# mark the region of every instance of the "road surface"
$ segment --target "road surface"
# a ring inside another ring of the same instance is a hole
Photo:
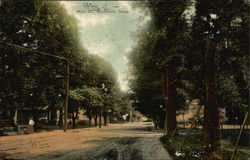
[[[47,160],[171,160],[170,156],[160,143],[159,138],[162,134],[161,131],[156,131],[152,130],[152,123],[134,123],[132,124],[111,124],[100,129],[98,128],[87,128],[70,130],[65,133],[60,130],[50,132],[34,133],[36,134],[14,136],[0,137],[0,159],[10,159],[14,160],[18,159]]]

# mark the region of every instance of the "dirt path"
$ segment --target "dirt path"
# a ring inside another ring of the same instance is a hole
[[[29,135],[18,136],[0,137],[0,159],[14,159],[51,160],[80,160],[91,159],[95,160],[98,159],[127,160],[134,159],[138,160],[151,159],[161,160],[159,159],[171,160],[169,155],[160,143],[159,138],[162,134],[161,132],[151,131],[152,125],[151,123],[136,123],[134,124],[114,124],[101,128],[90,128],[69,130],[66,134],[60,130],[49,132],[37,133]]]

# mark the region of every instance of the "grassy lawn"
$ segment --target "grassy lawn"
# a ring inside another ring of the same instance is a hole
[[[180,147],[182,142],[184,138],[183,134],[178,134],[177,136],[173,137],[166,137],[168,136],[161,137],[161,141],[163,145],[169,152],[173,158],[173,159],[178,160],[199,160],[201,159],[203,154],[202,147],[202,141],[203,137],[202,134],[191,134],[186,141],[181,151],[180,152]],[[234,130],[223,130],[222,134],[222,138],[221,142],[222,146],[222,154],[223,160],[229,160],[233,153],[235,144],[237,137],[238,136],[236,136],[238,132]],[[235,158],[235,160],[246,160],[249,156],[249,130],[245,130],[242,135]]]

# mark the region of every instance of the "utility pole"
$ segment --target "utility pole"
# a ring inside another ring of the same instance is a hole
[[[99,128],[101,128],[102,118],[102,108],[100,106],[100,110],[99,123]]]
[[[67,60],[66,69],[65,85],[65,92],[64,107],[64,131],[65,133],[67,129],[67,125],[68,109],[68,103],[69,87],[69,60]]]

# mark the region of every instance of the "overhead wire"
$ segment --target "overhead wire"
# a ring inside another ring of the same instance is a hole
[[[1,39],[0,42],[0,43],[7,44],[7,45],[15,47],[20,49],[29,51],[37,53],[42,55],[51,57],[59,59],[68,61],[72,62],[79,63],[83,64],[83,62],[73,60],[60,56],[55,55],[45,52],[32,49],[26,47],[11,43],[2,41]],[[156,90],[158,89],[151,87],[153,88],[149,87],[137,87],[139,88],[148,89]],[[71,75],[71,76],[75,77],[72,75]]]
[[[84,63],[82,62],[73,60],[60,56],[55,55],[45,52],[32,49],[26,47],[11,43],[2,41],[1,39],[0,41],[1,43],[6,44],[10,46],[12,46],[20,49],[29,51],[37,53],[43,55],[53,57],[59,59],[68,61],[78,63]]]

